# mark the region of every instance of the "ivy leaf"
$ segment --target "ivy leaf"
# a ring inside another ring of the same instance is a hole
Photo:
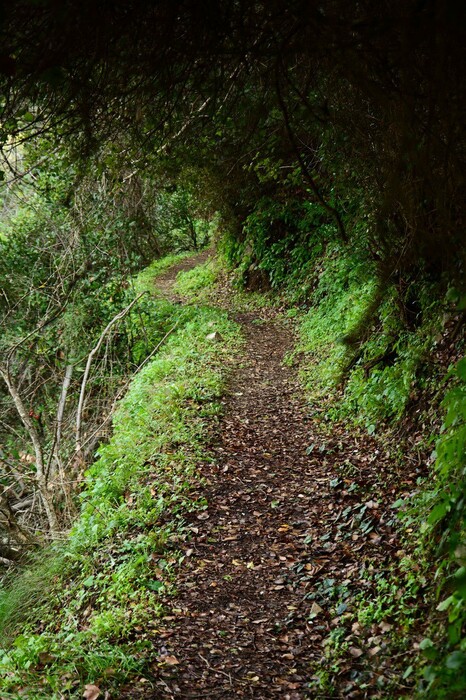
[[[456,370],[457,375],[461,380],[466,381],[466,358],[463,358],[457,363]]]
[[[444,600],[437,606],[437,610],[440,611],[444,611],[448,609],[454,600],[454,596],[450,596]]]
[[[419,647],[425,657],[430,660],[434,660],[437,656],[437,651],[433,643],[430,639],[426,638],[420,642]]]
[[[461,651],[455,651],[448,655],[445,663],[446,667],[452,670],[457,670],[461,668],[465,665],[466,661],[466,654]]]
[[[444,517],[450,510],[450,505],[449,501],[443,501],[435,505],[430,514],[427,521],[430,525],[434,525],[444,518]]]
[[[158,592],[164,587],[164,583],[160,581],[156,580],[152,580],[154,581],[149,581],[147,584],[147,588],[148,588],[153,591]]]

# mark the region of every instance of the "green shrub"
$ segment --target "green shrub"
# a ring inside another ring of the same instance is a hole
[[[426,484],[414,509],[407,513],[418,524],[423,534],[421,546],[424,559],[433,559],[437,564],[433,579],[437,581],[438,616],[432,620],[432,639],[425,639],[421,645],[421,651],[428,661],[421,685],[421,695],[437,700],[458,700],[466,695],[466,467],[466,358],[458,363],[455,373],[457,381],[455,386],[448,391],[443,402],[446,413],[441,434],[437,442],[434,454],[435,461],[433,477]]]
[[[348,358],[348,350],[342,340],[360,318],[370,300],[375,284],[368,274],[364,262],[356,255],[348,255],[342,252],[339,245],[328,246],[327,253],[315,263],[314,273],[317,280],[315,290],[310,298],[310,307],[300,321],[300,339],[299,350],[306,354],[304,377],[307,390],[312,400],[316,400],[327,394],[330,387],[334,387],[339,380],[344,366]]]

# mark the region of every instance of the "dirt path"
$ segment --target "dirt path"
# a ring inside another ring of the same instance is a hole
[[[311,490],[305,484],[305,475],[310,466],[305,451],[309,443],[302,409],[294,397],[294,385],[290,371],[282,366],[283,353],[290,347],[290,336],[277,324],[256,325],[251,315],[240,317],[247,342],[247,364],[238,369],[230,385],[221,430],[221,442],[213,448],[215,462],[204,474],[209,485],[204,492],[210,507],[192,523],[194,537],[190,545],[188,565],[179,584],[180,594],[175,603],[185,615],[167,636],[165,644],[181,663],[170,688],[172,694],[187,698],[203,692],[220,697],[283,697],[301,687],[307,678],[309,656],[302,647],[306,628],[301,616],[304,589],[290,585],[294,566],[306,554],[307,506],[312,498]]]
[[[159,293],[171,300],[176,302],[181,301],[180,297],[174,294],[172,290],[177,276],[180,272],[189,270],[206,262],[209,257],[212,253],[212,249],[208,248],[192,256],[186,258],[170,268],[164,273],[158,276],[156,286]]]
[[[250,313],[237,316],[246,339],[245,361],[234,372],[224,402],[224,414],[217,443],[212,446],[213,462],[200,467],[206,483],[196,495],[207,498],[208,509],[193,514],[189,523],[192,534],[177,581],[178,596],[166,601],[169,610],[155,641],[159,658],[153,669],[155,684],[138,698],[246,698],[296,700],[304,698],[384,698],[383,682],[391,675],[384,654],[384,625],[373,625],[369,642],[357,625],[346,625],[354,595],[367,587],[365,567],[384,566],[386,558],[397,546],[386,504],[393,498],[387,461],[371,438],[344,434],[325,435],[315,417],[311,420],[301,399],[295,371],[283,365],[283,358],[294,342],[291,330],[278,320],[260,318]],[[324,641],[332,630],[339,634],[346,650],[329,662]],[[325,690],[325,677],[331,664],[339,686]],[[171,281],[182,267],[166,274],[163,293],[169,293]],[[384,481],[385,497],[380,492],[380,474]]]

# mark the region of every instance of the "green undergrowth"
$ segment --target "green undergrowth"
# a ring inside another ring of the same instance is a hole
[[[392,445],[391,433],[411,410],[418,414],[418,446],[425,451],[430,443],[435,445],[428,476],[416,480],[410,498],[395,503],[402,549],[391,565],[369,577],[369,593],[361,593],[355,606],[354,621],[369,630],[381,624],[389,627],[385,640],[394,658],[411,660],[401,665],[401,676],[385,689],[386,697],[426,697],[432,700],[459,700],[466,696],[466,360],[462,360],[455,370],[433,362],[442,333],[443,312],[452,307],[440,284],[422,280],[414,281],[402,292],[394,284],[387,289],[382,302],[356,345],[345,344],[345,339],[358,324],[374,297],[376,283],[358,251],[346,252],[338,246],[329,247],[315,268],[318,278],[308,299],[309,309],[293,308],[288,314],[297,318],[300,339],[297,350],[303,354],[302,377],[311,406],[322,408],[329,428],[341,419],[365,426],[369,433],[378,433],[385,444]],[[445,418],[439,435],[428,432],[435,406],[422,406],[422,396],[437,396],[438,403],[442,396]],[[328,657],[338,667],[339,639],[328,638]],[[402,467],[405,455],[399,454],[397,458]]]
[[[261,311],[269,309],[277,308],[277,304],[280,300],[273,294],[268,292],[246,291],[240,288],[236,287],[232,289],[229,299],[229,306],[233,312],[241,313],[256,312],[260,315]]]
[[[178,273],[173,289],[174,293],[186,298],[191,303],[200,303],[204,304],[209,301],[218,278],[220,270],[218,258],[211,258],[204,263],[189,270]]]
[[[356,599],[353,613],[347,621],[347,627],[356,624],[373,635],[384,629],[384,642],[391,656],[402,660],[399,676],[385,690],[387,698],[426,698],[430,700],[462,700],[466,695],[466,387],[466,360],[462,359],[449,373],[450,386],[442,403],[444,418],[440,433],[433,439],[434,447],[431,456],[431,470],[427,477],[419,478],[411,495],[396,500],[390,508],[396,514],[401,538],[400,547],[391,563],[368,573],[367,580],[371,593],[361,592]],[[337,665],[340,649],[331,637],[326,645],[329,656]]]
[[[0,652],[0,694],[2,698],[82,698],[84,683],[93,683],[104,691],[120,684],[134,673],[143,673],[155,652],[149,637],[163,611],[160,594],[175,593],[176,570],[182,558],[176,543],[186,536],[183,517],[191,510],[204,508],[206,504],[191,497],[192,487],[198,485],[197,464],[210,458],[205,446],[220,411],[220,398],[229,362],[239,347],[238,330],[222,311],[206,307],[172,305],[161,299],[166,330],[174,329],[156,356],[136,376],[114,415],[112,439],[100,448],[96,460],[87,472],[81,497],[81,512],[65,541],[41,552],[36,561],[5,585],[0,597],[0,621],[5,642]],[[142,273],[135,285],[140,289],[152,284],[153,271],[167,268],[163,262]],[[223,341],[213,343],[206,337],[217,330]]]
[[[225,307],[232,313],[259,312],[264,309],[273,307],[277,305],[277,295],[272,293],[246,291],[238,281],[237,274],[232,276],[231,270],[225,257],[221,253],[214,257],[210,258],[207,262],[192,269],[178,273],[174,288],[174,292],[184,298],[188,303],[207,304],[214,304],[218,306]]]
[[[387,567],[368,576],[368,592],[362,592],[355,604],[352,620],[368,631],[387,625],[384,641],[394,658],[399,659],[400,675],[385,687],[386,697],[427,697],[431,699],[458,700],[466,696],[466,467],[466,365],[462,362],[455,373],[432,362],[442,330],[442,315],[448,306],[439,285],[424,281],[413,282],[402,298],[394,284],[390,287],[358,345],[345,345],[345,337],[355,328],[373,299],[376,286],[357,252],[346,253],[337,246],[328,250],[318,263],[316,284],[308,300],[308,308],[292,308],[288,315],[296,317],[299,334],[298,350],[304,358],[301,373],[310,405],[320,409],[325,417],[328,429],[342,420],[365,426],[368,432],[380,434],[381,444],[392,445],[392,432],[411,410],[426,416],[417,423],[419,448],[425,450],[430,443],[436,443],[428,476],[416,481],[410,498],[393,503],[402,549]],[[434,407],[418,403],[422,396],[441,396],[446,393],[443,403],[446,416],[440,435],[429,433]],[[327,641],[328,661],[337,668],[342,649],[336,631]],[[398,453],[397,459],[402,467],[406,456]],[[332,686],[330,675],[325,682]]]
[[[305,358],[302,374],[308,397],[312,403],[326,406],[328,416],[332,419],[350,419],[367,427],[370,433],[401,417],[409,403],[437,377],[430,377],[429,356],[435,348],[435,338],[440,329],[440,314],[442,306],[438,296],[439,291],[435,285],[413,283],[409,292],[416,301],[416,310],[411,320],[406,318],[405,303],[394,284],[387,289],[383,300],[358,342],[351,344],[346,341],[372,302],[377,288],[376,280],[361,252],[346,252],[339,246],[329,247],[325,255],[316,262],[317,279],[307,310],[292,311],[290,315],[297,315],[300,340],[297,349]]]
[[[157,276],[166,271],[176,264],[193,255],[192,251],[171,254],[156,260],[138,274],[138,275],[133,281],[134,288],[136,293],[140,293],[145,291],[154,292]]]
[[[444,420],[432,454],[433,467],[431,475],[426,479],[414,500],[410,499],[400,503],[400,516],[405,526],[418,534],[413,557],[417,563],[417,577],[431,582],[429,592],[434,600],[435,608],[431,618],[427,636],[420,642],[420,651],[424,659],[418,685],[421,696],[434,700],[460,700],[466,696],[466,455],[466,359],[462,359],[451,373],[453,382],[443,401]]]
[[[370,300],[374,287],[374,281],[368,276],[364,261],[352,256],[342,255],[339,247],[335,246],[333,250],[329,249],[325,255],[316,261],[314,273],[315,277],[315,288],[308,300],[308,308],[302,306],[297,315],[299,330],[300,342],[297,348],[306,358],[303,369],[303,377],[306,388],[311,400],[320,401],[339,381],[343,367],[349,358],[349,352],[343,341],[344,336],[350,331],[360,318]]]
[[[354,602],[348,624],[358,624],[363,639],[383,630],[384,653],[394,659],[393,670],[383,680],[383,697],[423,697],[455,700],[466,697],[466,360],[454,371],[446,365],[448,354],[464,353],[464,342],[446,324],[456,313],[458,324],[466,306],[466,299],[443,279],[419,268],[415,276],[394,274],[383,289],[361,227],[360,243],[347,246],[338,239],[332,226],[322,222],[314,205],[295,210],[285,202],[271,204],[262,200],[248,220],[242,241],[225,239],[224,254],[237,271],[238,284],[247,286],[252,276],[268,279],[277,305],[286,309],[285,315],[295,323],[299,340],[288,361],[299,363],[304,393],[323,430],[331,433],[345,426],[359,426],[376,435],[382,450],[389,450],[401,475],[406,464],[408,479],[412,478],[412,463],[421,458],[429,463],[428,476],[414,476],[409,498],[394,499],[387,516],[400,537],[400,549],[381,570],[376,561],[372,571],[367,561],[367,585]],[[345,657],[345,627],[337,627],[325,642],[327,665],[315,679],[319,692],[337,693],[340,660]],[[402,434],[408,424],[417,452],[407,455],[395,435]],[[445,410],[446,417],[439,435],[437,415]],[[426,456],[436,444],[430,461]],[[363,219],[355,226],[366,227]]]

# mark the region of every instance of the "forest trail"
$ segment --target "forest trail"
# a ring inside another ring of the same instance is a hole
[[[375,682],[388,671],[383,653],[383,626],[374,626],[371,641],[363,644],[358,626],[344,628],[353,595],[368,585],[364,578],[364,560],[383,562],[396,545],[381,494],[376,501],[371,493],[386,462],[371,438],[347,434],[325,435],[317,417],[310,417],[301,397],[296,371],[284,364],[284,357],[294,344],[292,329],[268,310],[266,314],[250,313],[235,314],[246,340],[243,362],[236,367],[230,379],[217,438],[210,448],[212,459],[198,467],[205,482],[192,496],[207,499],[208,507],[187,516],[192,538],[185,545],[185,559],[177,575],[177,596],[164,600],[167,612],[153,641],[159,657],[153,669],[153,687],[133,687],[124,698],[279,698],[285,700],[334,697],[357,698],[380,697]],[[341,685],[337,695],[327,693],[309,682],[325,657],[324,639],[338,626],[341,630],[348,650],[339,661]],[[168,296],[177,273],[207,259],[203,253],[162,275],[156,285]],[[368,685],[368,691],[359,691],[362,677]]]
[[[156,289],[159,294],[173,301],[178,302],[182,300],[176,295],[174,295],[172,290],[177,276],[180,272],[186,271],[191,269],[206,262],[212,252],[212,248],[207,248],[197,253],[182,260],[178,263],[172,266],[166,271],[157,277],[156,284]]]

